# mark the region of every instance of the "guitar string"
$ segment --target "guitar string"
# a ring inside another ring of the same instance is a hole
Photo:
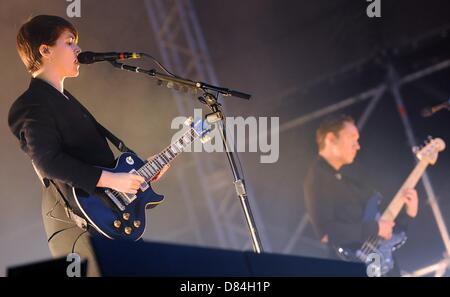
[[[370,236],[369,239],[365,241],[360,250],[366,255],[371,251],[375,252],[375,250],[378,245],[380,241],[380,238],[377,236]]]
[[[151,174],[148,178],[150,179],[157,175],[161,170],[162,170],[163,166],[157,162],[156,158],[160,157],[164,159],[162,153],[169,150],[169,149],[174,146],[170,145],[169,144],[160,154],[156,155],[154,159],[154,164],[159,168],[156,172],[152,166],[151,168],[154,170],[150,170],[149,163],[148,162],[143,165],[137,172],[140,173],[138,174],[147,178],[147,175],[143,170],[144,166]],[[187,131],[179,138],[177,142],[182,139],[186,140],[185,136],[188,136],[188,141],[184,143],[187,145],[191,143],[195,140],[195,136],[193,128],[192,127]],[[176,152],[173,157],[169,162],[175,159],[175,158],[182,152],[177,150],[177,154]],[[117,197],[116,194],[120,196],[120,192],[115,190],[110,191]],[[154,173],[151,172],[155,171]],[[161,168],[159,167],[162,166]]]
[[[365,241],[360,250],[366,254],[371,250],[375,252],[375,250],[376,248],[383,239],[379,236],[372,236],[367,240]],[[375,239],[370,239],[373,238]]]
[[[161,154],[156,155],[154,159],[153,158],[155,165],[160,169],[156,172],[147,178],[151,178],[150,179],[157,175],[163,167],[163,166],[156,161],[156,158],[160,157],[160,158],[164,159],[163,156],[163,152],[168,151],[174,145],[170,145],[164,149]],[[190,137],[188,138],[189,140],[186,144],[192,143],[195,138],[195,136],[193,133],[193,128],[191,128],[181,136],[175,143],[182,139],[189,134]],[[150,168],[154,169],[148,165],[149,161],[138,170],[137,169],[138,173],[142,173],[142,170],[144,167],[152,172]],[[174,156],[171,161],[175,159],[182,151],[180,149],[180,151],[174,154]],[[162,166],[161,168],[158,167]]]

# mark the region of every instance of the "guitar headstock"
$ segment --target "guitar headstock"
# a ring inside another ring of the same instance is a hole
[[[437,162],[438,153],[444,150],[446,145],[444,141],[440,138],[434,138],[434,139],[430,137],[426,143],[426,145],[415,152],[416,155],[419,160],[428,162],[429,164],[433,165]]]
[[[188,117],[184,123],[184,125],[191,127],[191,128],[196,134],[196,136],[200,138],[202,142],[203,143],[207,142],[211,140],[211,136],[207,135],[211,130],[209,123],[205,120],[200,119],[202,118],[196,118],[195,121],[192,117]]]

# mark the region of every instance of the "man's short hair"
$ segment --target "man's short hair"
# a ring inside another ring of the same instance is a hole
[[[19,54],[29,73],[33,73],[40,69],[42,65],[42,56],[39,51],[39,47],[43,44],[50,46],[55,45],[56,41],[65,30],[69,30],[74,35],[76,44],[78,37],[78,33],[74,26],[68,21],[61,17],[46,15],[38,15],[29,20],[21,26],[18,32],[16,40],[16,46]]]
[[[327,118],[323,121],[321,123],[316,131],[316,141],[319,151],[325,148],[325,138],[327,134],[331,132],[337,137],[339,133],[343,128],[345,123],[349,123],[354,124],[354,119],[347,115],[342,114]]]

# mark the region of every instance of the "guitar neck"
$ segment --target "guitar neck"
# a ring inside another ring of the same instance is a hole
[[[190,129],[174,142],[166,148],[163,151],[156,155],[143,166],[137,172],[146,179],[146,182],[150,182],[153,178],[155,176],[161,171],[163,167],[171,162],[191,143],[199,136],[192,127]]]
[[[424,160],[420,160],[422,161],[418,162],[414,169],[408,177],[394,197],[389,205],[383,213],[380,219],[385,220],[395,220],[404,205],[403,193],[406,188],[415,188],[416,185],[427,167],[429,163]]]

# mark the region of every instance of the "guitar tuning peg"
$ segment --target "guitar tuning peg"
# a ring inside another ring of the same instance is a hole
[[[420,147],[419,146],[416,146],[412,147],[412,151],[415,155],[416,154],[420,151]]]

